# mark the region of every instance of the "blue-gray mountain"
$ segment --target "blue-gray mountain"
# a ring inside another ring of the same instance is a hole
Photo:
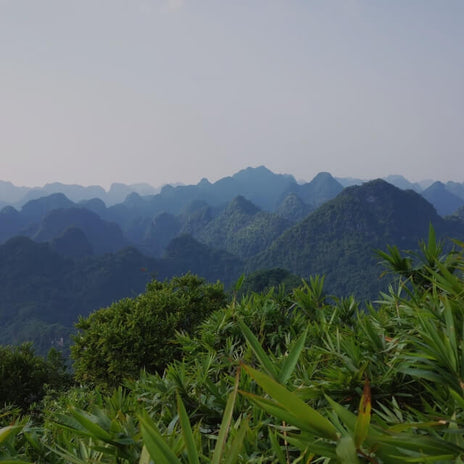
[[[279,267],[287,271],[259,273],[250,281],[265,287],[267,279],[274,284],[280,277],[289,283],[288,270],[304,278],[316,273],[327,275],[327,289],[341,297],[353,292],[359,297],[373,297],[389,282],[378,278],[382,270],[377,264],[375,249],[385,249],[388,244],[404,248],[414,248],[419,240],[426,237],[429,225],[433,224],[439,236],[464,239],[463,206],[448,218],[440,216],[434,206],[413,190],[402,190],[380,179],[344,189],[329,173],[321,173],[309,183],[300,186],[291,176],[278,175],[262,167],[250,168],[214,183],[204,180],[195,186],[166,187],[157,195],[129,194],[122,203],[107,207],[101,198],[88,199],[75,203],[60,192],[33,200],[18,210],[8,205],[0,211],[0,262],[0,337],[7,342],[17,342],[32,337],[44,348],[68,333],[77,317],[125,296],[132,296],[142,291],[145,284],[152,276],[162,279],[190,271],[214,281],[219,279],[230,285],[243,273]],[[442,198],[460,198],[460,184],[442,184],[429,187],[430,199],[436,203]],[[406,184],[395,176],[394,182]],[[449,213],[440,208],[441,215]]]

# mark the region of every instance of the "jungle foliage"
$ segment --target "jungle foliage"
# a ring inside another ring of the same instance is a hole
[[[153,281],[148,284],[145,292],[134,298],[126,298],[115,303],[109,307],[96,311],[85,318],[80,318],[76,326],[79,331],[71,348],[76,379],[83,382],[113,387],[119,385],[124,378],[136,377],[142,368],[151,373],[164,370],[167,363],[178,357],[179,347],[174,341],[176,331],[191,333],[202,320],[213,311],[225,306],[226,298],[222,284],[209,284],[196,276],[189,274],[165,282]]]
[[[401,462],[462,464],[464,457],[464,243],[456,242],[454,250],[445,252],[431,228],[428,241],[421,244],[419,253],[404,253],[393,247],[380,255],[387,268],[397,276],[396,282],[374,302],[361,308],[353,297],[339,298],[326,294],[322,277],[313,277],[289,293],[282,287],[238,297],[241,281],[235,287],[235,298],[206,314],[193,330],[179,323],[163,340],[174,340],[178,350],[164,368],[118,376],[121,382],[110,389],[106,380],[92,379],[89,385],[80,373],[82,384],[69,388],[63,395],[49,395],[41,402],[41,417],[24,414],[13,419],[10,410],[0,417],[9,419],[0,430],[0,456],[8,462],[63,463],[280,463],[361,463],[394,464]],[[176,288],[154,283],[155,287],[118,309],[122,313],[138,312],[136,301],[148,313],[150,304],[159,305],[170,299]],[[102,315],[99,330],[104,334],[107,329]],[[154,345],[145,355],[157,358]],[[97,353],[102,347],[95,343],[90,350]],[[74,352],[76,363],[85,352]],[[193,287],[194,294],[204,283]],[[183,298],[189,299],[186,286]]]

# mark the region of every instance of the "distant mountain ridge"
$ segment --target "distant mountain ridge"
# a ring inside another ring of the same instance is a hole
[[[119,226],[115,223],[104,220],[95,212],[78,206],[61,193],[56,193],[49,196],[29,201],[18,211],[9,206],[4,208],[0,211],[0,244],[15,236],[26,236],[38,242],[50,242],[60,237],[70,228],[78,228],[84,235],[90,249],[86,248],[87,252],[98,254],[117,251],[129,245],[129,242],[125,239]],[[62,241],[60,249],[65,254]]]
[[[76,203],[86,202],[99,199],[108,207],[125,203],[130,195],[137,195],[127,203],[138,203],[138,207],[143,209],[141,198],[149,203],[148,208],[155,208],[158,213],[166,211],[177,214],[188,199],[205,200],[216,198],[217,204],[228,202],[240,194],[254,203],[262,209],[273,212],[289,193],[295,193],[306,203],[313,208],[334,197],[333,193],[348,186],[359,185],[370,180],[357,178],[334,178],[328,173],[318,173],[311,182],[297,183],[291,174],[274,174],[264,166],[254,167],[249,167],[241,170],[231,176],[222,178],[211,184],[205,177],[197,185],[176,185],[168,184],[161,188],[156,188],[146,183],[131,184],[113,183],[108,191],[97,185],[84,187],[80,185],[55,182],[47,184],[42,187],[19,187],[7,181],[0,181],[0,208],[8,205],[20,208],[29,201],[56,193],[62,193],[70,200]],[[411,189],[423,194],[435,181],[429,179],[418,182],[411,182],[402,175],[387,175],[383,179],[402,190]],[[464,182],[449,181],[443,184],[446,191],[454,195],[464,201]],[[325,178],[321,185],[326,191],[326,197],[321,190],[318,198],[314,198],[317,182],[329,175],[331,186]],[[427,198],[441,212],[440,198],[435,198],[434,193],[429,192]]]
[[[297,183],[292,176],[276,174],[262,166],[246,169],[213,183],[204,179],[194,186],[166,186],[157,194],[129,193],[121,202],[108,207],[100,197],[73,201],[60,191],[31,200],[18,209],[8,205],[0,211],[0,338],[16,342],[26,339],[35,325],[46,335],[41,340],[52,340],[57,334],[69,332],[77,314],[85,314],[116,299],[137,294],[152,277],[163,279],[191,271],[213,281],[218,279],[230,286],[243,272],[252,273],[263,286],[266,278],[288,277],[293,272],[291,280],[316,274],[326,274],[327,290],[341,297],[353,293],[360,298],[373,298],[389,281],[379,280],[380,270],[374,250],[385,249],[388,244],[415,250],[418,241],[426,237],[429,224],[433,224],[439,237],[464,240],[464,185],[457,183],[432,183],[424,192],[400,176],[392,176],[390,180],[402,186],[405,190],[379,179],[344,188],[330,173],[320,173],[307,183]],[[114,187],[123,194],[124,188]]]
[[[456,193],[451,192],[447,185],[441,182],[435,182],[422,192],[423,197],[433,204],[440,215],[445,216],[450,215],[459,209],[460,207],[464,206],[464,187],[462,190],[456,187],[454,183],[452,188]],[[461,193],[462,197],[459,196]]]
[[[310,213],[343,191],[343,186],[330,173],[322,172],[306,183],[297,183],[293,176],[273,173],[263,165],[255,168],[250,167],[212,183],[203,178],[197,185],[164,186],[157,194],[142,195],[133,191],[121,202],[108,207],[101,198],[89,198],[74,202],[63,193],[55,193],[28,201],[18,211],[10,207],[0,209],[0,243],[16,235],[24,235],[39,241],[53,241],[58,239],[59,249],[65,252],[65,243],[69,243],[69,234],[62,236],[68,228],[79,228],[86,238],[80,240],[82,249],[98,254],[116,251],[124,246],[133,245],[143,253],[155,257],[161,257],[172,239],[183,234],[190,234],[204,244],[234,253],[241,258],[248,258],[261,251],[291,224],[295,224],[303,219]],[[464,184],[435,182],[421,193],[437,210],[443,216],[452,214],[464,205]],[[66,186],[56,183],[47,185],[43,189],[54,190],[66,187],[70,193],[82,192],[100,193],[105,191],[95,187]],[[395,174],[387,179],[402,189],[420,190],[419,184],[413,184],[403,177]],[[253,210],[252,218],[245,219],[247,212],[233,213],[230,206],[240,198]],[[121,197],[129,191],[129,187],[121,184],[113,184],[111,190],[119,193]],[[11,183],[4,183],[0,186],[6,191],[13,188]],[[146,193],[150,188],[143,184],[138,187]],[[74,256],[76,251],[70,246],[69,251]],[[246,221],[239,227],[239,221]]]
[[[74,202],[80,202],[97,198],[103,201],[106,205],[110,206],[124,201],[127,196],[134,192],[143,195],[157,194],[161,190],[145,183],[133,184],[128,185],[120,183],[113,183],[108,191],[97,185],[87,186],[83,186],[75,184],[65,184],[58,182],[49,183],[41,187],[20,187],[16,186],[10,182],[0,180],[0,206],[10,205],[19,208],[30,201],[57,193],[62,193],[69,199]]]

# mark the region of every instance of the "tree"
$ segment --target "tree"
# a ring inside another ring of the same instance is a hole
[[[61,355],[57,350],[51,349],[47,359],[35,354],[31,343],[26,343],[19,346],[0,346],[0,407],[8,405],[14,405],[26,411],[30,405],[41,400],[45,393],[47,385],[55,389],[61,389],[70,385],[70,376],[66,372],[66,368]]]
[[[133,378],[138,376],[141,369],[151,372],[161,372],[169,361],[173,361],[181,353],[174,341],[176,330],[191,333],[198,324],[211,312],[222,307],[227,302],[222,283],[209,284],[203,279],[189,273],[165,282],[153,281],[147,285],[146,292],[134,298],[127,298],[119,301],[107,308],[100,309],[85,318],[81,318],[76,325],[80,332],[74,339],[74,344],[71,348],[71,355],[73,359],[76,378],[80,381],[106,387],[116,386],[122,382],[124,378]]]

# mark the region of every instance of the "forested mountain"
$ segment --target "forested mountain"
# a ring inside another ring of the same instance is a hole
[[[50,212],[57,209],[73,208],[74,203],[61,193],[59,193],[29,201],[19,211],[9,205],[0,211],[0,243],[8,239],[17,235],[33,235],[35,230],[42,219]]]
[[[327,172],[321,172],[314,177],[310,183],[293,185],[289,191],[289,192],[294,193],[305,203],[309,205],[313,208],[315,208],[327,201],[333,198],[343,190],[343,186]]]
[[[127,246],[129,242],[125,239],[118,225],[104,220],[97,213],[78,206],[60,193],[27,202],[19,212],[11,207],[6,207],[0,211],[0,243],[5,241],[15,236],[26,236],[38,242],[50,242],[63,236],[69,228],[77,228],[81,230],[90,246],[90,254],[101,254],[109,252],[115,252]]]
[[[359,297],[367,297],[378,292],[386,284],[378,279],[380,271],[376,264],[378,260],[375,255],[375,249],[385,249],[387,244],[396,245],[401,249],[414,248],[416,243],[427,235],[428,225],[432,224],[440,236],[464,237],[464,228],[462,222],[446,221],[439,216],[433,207],[418,194],[410,190],[403,191],[382,180],[375,180],[359,186],[346,188],[339,196],[323,205],[301,222],[291,228],[280,237],[265,251],[251,260],[248,265],[248,271],[279,266],[305,277],[314,274],[326,275],[330,291],[336,294],[343,295],[354,289]]]
[[[464,220],[464,206],[461,206],[454,214],[454,215],[462,220]]]
[[[413,190],[419,193],[436,208],[437,212],[442,216],[445,216],[454,213],[458,208],[464,204],[464,183],[449,181],[445,183],[428,180],[412,183],[404,177],[400,175],[390,175],[382,179],[402,190]],[[354,178],[339,178],[337,179],[344,187],[356,185],[360,185],[366,181]]]
[[[214,248],[223,249],[243,259],[249,258],[263,250],[268,246],[292,224],[278,215],[262,211],[242,196],[238,196],[227,206],[221,214],[213,219],[194,235],[199,241]]]
[[[320,173],[309,183],[299,184],[290,176],[278,175],[261,167],[246,169],[230,177],[211,183],[205,179],[195,186],[164,187],[160,194],[143,196],[132,191],[122,203],[107,207],[102,199],[96,198],[74,202],[60,192],[30,201],[18,210],[8,205],[0,210],[0,321],[0,337],[7,342],[18,342],[32,337],[42,349],[66,337],[77,317],[121,298],[139,293],[153,276],[161,280],[191,271],[212,281],[221,280],[229,287],[243,272],[255,274],[248,284],[266,288],[266,280],[275,283],[280,279],[290,284],[300,277],[321,274],[327,275],[327,290],[343,297],[354,291],[361,298],[373,298],[389,281],[378,277],[381,272],[375,250],[395,245],[402,249],[414,248],[426,236],[431,223],[440,237],[464,239],[464,214],[457,208],[461,184],[434,184],[427,191],[441,193],[448,211],[438,210],[440,214],[456,213],[445,220],[425,198],[412,190],[402,190],[380,179],[345,188],[328,173]],[[411,187],[404,178],[394,175],[394,182]],[[124,191],[124,186],[114,186],[115,190]]]
[[[290,193],[281,202],[276,210],[276,214],[289,221],[295,223],[307,216],[310,212],[314,210],[315,208],[303,202],[303,201],[298,195],[294,193]]]
[[[422,192],[423,197],[429,201],[436,209],[439,214],[443,216],[449,215],[455,212],[459,208],[464,205],[464,199],[451,192],[446,185],[441,182],[436,182]],[[455,187],[455,191],[459,191],[459,189]]]
[[[78,317],[121,298],[137,294],[144,290],[146,284],[157,271],[158,267],[155,261],[142,255],[132,248],[99,257],[88,257],[77,261],[64,257],[55,251],[46,243],[37,243],[25,237],[15,237],[0,247],[0,338],[4,344],[33,339],[40,349],[47,351],[53,344],[61,343],[61,338],[66,339]]]
[[[32,235],[32,239],[39,242],[50,241],[63,235],[70,227],[80,229],[83,233],[91,246],[93,253],[97,254],[101,254],[118,251],[127,246],[128,243],[123,236],[122,232],[117,224],[108,222],[103,220],[95,213],[86,209],[73,207],[66,209],[56,209],[47,214],[42,220],[38,226],[36,232]]]
[[[169,213],[161,213],[152,220],[147,220],[146,223],[143,227],[144,231],[143,236],[141,236],[141,249],[146,253],[152,256],[160,257],[163,253],[170,242],[180,234],[182,224],[179,218]]]
[[[181,235],[170,242],[163,257],[159,262],[160,274],[161,278],[171,277],[189,272],[200,275],[208,280],[213,282],[219,280],[229,286],[238,279],[244,268],[244,263],[236,256],[223,250],[214,249],[197,241],[191,235]]]
[[[37,243],[25,237],[14,237],[0,247],[0,338],[4,344],[33,340],[38,350],[44,354],[52,346],[60,346],[64,341],[68,341],[73,325],[80,315],[87,315],[92,311],[125,297],[135,296],[144,290],[147,283],[155,277],[160,280],[183,274],[189,271],[199,274],[211,281],[221,280],[230,286],[243,272],[243,263],[236,257],[224,251],[215,250],[194,240],[191,236],[182,236],[172,241],[162,259],[157,260],[145,256],[133,248],[126,248],[114,253],[109,253],[99,256],[90,256],[85,249],[86,244],[85,237],[80,229],[67,229],[64,235],[50,243]],[[61,253],[60,247],[66,247],[66,253]]]

